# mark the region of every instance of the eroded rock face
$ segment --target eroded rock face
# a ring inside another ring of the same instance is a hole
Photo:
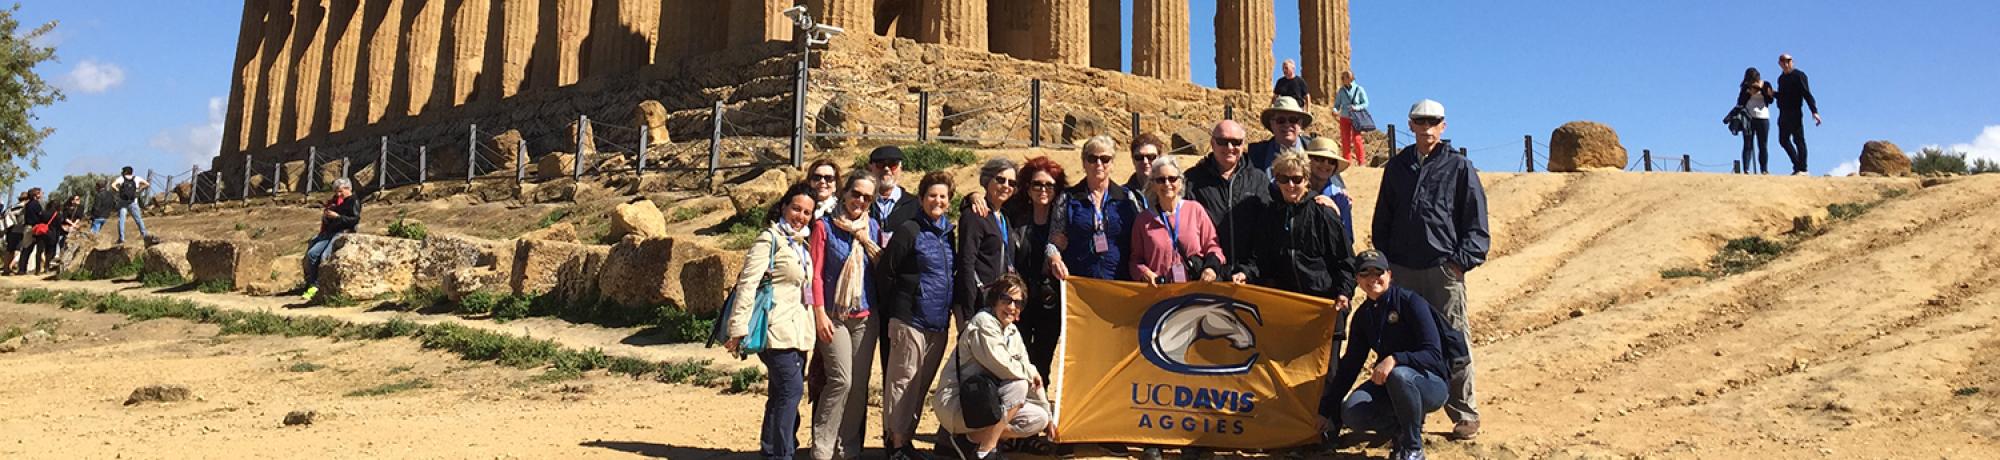
[[[147,247],[144,254],[141,271],[142,275],[149,273],[169,273],[183,280],[193,279],[192,267],[187,258],[189,243],[179,241],[170,241],[156,244]]]
[[[537,163],[536,176],[539,180],[545,181],[570,177],[575,172],[575,155],[564,152],[554,152],[542,157]]]
[[[269,269],[272,259],[272,250],[262,245],[250,242],[227,240],[196,240],[188,243],[186,258],[195,283],[222,282],[237,287],[241,287],[260,278],[261,272]]]
[[[502,243],[497,241],[457,234],[438,233],[428,235],[421,245],[414,271],[414,285],[422,287],[439,287],[447,275],[460,269],[483,266],[490,267],[498,264]]]
[[[393,295],[414,286],[419,252],[423,246],[421,241],[383,236],[349,233],[334,238],[328,255],[320,266],[318,286],[327,293],[347,296],[352,299],[370,299]]]
[[[1554,131],[1549,140],[1550,153],[1549,172],[1578,172],[1586,169],[1607,168],[1622,170],[1628,165],[1628,156],[1617,135],[1609,126],[1589,121],[1574,121],[1565,124]]]
[[[147,250],[141,245],[128,243],[93,249],[83,256],[80,268],[88,271],[101,280],[109,274],[129,269],[128,267],[142,264]],[[65,269],[71,265],[64,265]]]
[[[1873,173],[1893,177],[1913,175],[1911,159],[1894,143],[1883,140],[1873,140],[1865,143],[1859,160],[1860,164],[1859,171],[1864,174]]]
[[[628,236],[611,247],[598,280],[605,299],[624,307],[639,308],[668,305],[699,313],[712,313],[718,309],[734,280],[730,252],[688,241],[663,238],[646,238]]]
[[[788,177],[784,169],[773,169],[764,172],[755,178],[728,188],[729,195],[736,212],[740,214],[755,208],[759,208],[767,206],[782,196],[792,182]]]
[[[455,270],[447,274],[441,281],[441,289],[453,303],[462,303],[467,295],[481,291],[500,293],[510,292],[508,272],[504,271],[504,267],[470,267]]]
[[[644,238],[662,238],[667,236],[665,215],[649,200],[641,200],[618,205],[614,210],[611,221],[612,238],[621,238],[627,235],[632,235]]]
[[[509,283],[513,293],[524,295],[550,295],[564,301],[576,301],[595,300],[598,296],[598,276],[609,251],[608,247],[542,240],[522,239],[517,241]]]

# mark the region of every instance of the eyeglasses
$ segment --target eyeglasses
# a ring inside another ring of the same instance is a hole
[[[1277,182],[1285,184],[1296,185],[1302,184],[1306,181],[1307,177],[1303,175],[1281,175],[1276,177]]]
[[[1085,163],[1109,164],[1115,161],[1115,157],[1108,155],[1090,155],[1085,157]]]
[[[1410,119],[1411,124],[1418,127],[1435,125],[1443,123],[1444,119],[1440,118],[1422,117],[1424,118],[1414,118]]]
[[[1302,117],[1290,116],[1280,116],[1272,118],[1272,122],[1275,124],[1298,124],[1303,123],[1304,119]]]
[[[1212,138],[1212,143],[1223,146],[1235,147],[1243,145],[1245,139],[1237,138],[1222,138],[1218,137],[1216,138]]]
[[[992,182],[997,185],[1006,186],[1012,187],[1018,183],[1018,181],[1014,179],[999,177],[995,177],[991,178]]]
[[[1036,181],[1028,183],[1030,190],[1043,191],[1052,191],[1056,188],[1056,184],[1052,182],[1047,182]]]
[[[1183,177],[1175,175],[1177,176],[1162,176],[1153,179],[1165,184],[1174,184],[1179,183],[1182,178]]]
[[[886,169],[900,168],[901,162],[893,160],[887,160],[883,161],[877,161],[869,163],[873,166]]]
[[[1310,160],[1314,163],[1321,164],[1328,164],[1333,165],[1337,164],[1337,160],[1335,158],[1327,157],[1315,156]]]
[[[1158,159],[1160,155],[1134,155],[1135,161],[1139,163],[1150,163]]]
[[[810,176],[810,181],[821,182],[832,182],[836,179],[834,175],[826,174],[814,174]]]

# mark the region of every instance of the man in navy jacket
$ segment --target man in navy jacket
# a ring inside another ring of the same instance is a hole
[[[1484,191],[1471,161],[1455,152],[1441,137],[1445,129],[1444,106],[1427,98],[1412,106],[1409,126],[1416,136],[1416,142],[1385,163],[1372,229],[1374,247],[1385,253],[1397,282],[1425,298],[1438,318],[1463,336],[1471,337],[1466,309],[1465,273],[1484,263],[1490,243]],[[1480,429],[1474,394],[1474,375],[1469,354],[1450,364],[1450,397],[1444,409],[1456,424],[1452,433],[1455,439],[1471,439]]]
[[[1391,460],[1424,458],[1421,436],[1425,415],[1442,407],[1446,399],[1446,380],[1450,374],[1447,357],[1464,353],[1463,339],[1436,319],[1430,306],[1415,292],[1392,285],[1393,276],[1386,255],[1370,250],[1357,257],[1359,287],[1368,298],[1354,314],[1346,349],[1337,365],[1320,404],[1320,413],[1329,420],[1327,436],[1337,436],[1341,425],[1360,431],[1373,431],[1393,436]],[[1369,379],[1342,400],[1340,396],[1363,374]],[[1375,364],[1364,369],[1364,363],[1371,351],[1379,358]]]

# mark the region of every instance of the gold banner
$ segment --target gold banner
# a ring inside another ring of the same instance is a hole
[[[1138,283],[1072,278],[1065,283],[1065,330],[1055,359],[1059,364],[1052,374],[1057,438],[1060,442],[1110,442],[1245,449],[1283,448],[1316,442],[1317,410],[1331,353],[1335,316],[1329,300],[1255,286],[1198,282],[1151,287]]]

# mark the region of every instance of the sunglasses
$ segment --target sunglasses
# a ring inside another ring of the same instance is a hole
[[[1011,179],[1002,177],[994,177],[991,179],[994,184],[998,185],[1011,187],[1016,185],[1019,182],[1015,179]]]
[[[1040,182],[1038,181],[1029,183],[1029,187],[1031,190],[1046,191],[1051,191],[1056,188],[1056,184],[1052,182]]]
[[[1174,184],[1179,183],[1182,178],[1181,176],[1162,176],[1153,179],[1157,181],[1164,184]]]
[[[1315,156],[1310,160],[1314,163],[1322,164],[1337,165],[1337,160],[1333,158]]]
[[[832,182],[837,178],[833,175],[823,174],[814,174],[810,176],[810,181],[821,182]]]
[[[1160,155],[1134,155],[1135,161],[1139,163],[1150,163],[1158,159]]]
[[[1302,117],[1290,116],[1279,116],[1272,119],[1273,124],[1298,124],[1303,123],[1304,119]]]
[[[1378,277],[1385,273],[1384,271],[1377,269],[1368,269],[1361,271],[1356,274],[1357,277]]]
[[[1097,155],[1085,156],[1085,163],[1109,164],[1115,161],[1115,157],[1108,155],[1099,156]]]
[[[892,161],[877,161],[869,163],[873,166],[886,169],[899,168],[902,162],[890,160]]]
[[[865,192],[858,190],[850,190],[846,192],[846,193],[849,198],[854,199],[866,198],[870,197],[871,193]]]
[[[1276,180],[1281,183],[1293,185],[1297,185],[1302,184],[1306,181],[1307,177],[1303,175],[1281,175],[1276,177]]]
[[[1410,121],[1413,126],[1431,126],[1443,123],[1443,118],[1412,118]]]
[[[1218,145],[1233,147],[1241,146],[1244,142],[1244,139],[1238,138],[1213,138],[1212,142]]]

